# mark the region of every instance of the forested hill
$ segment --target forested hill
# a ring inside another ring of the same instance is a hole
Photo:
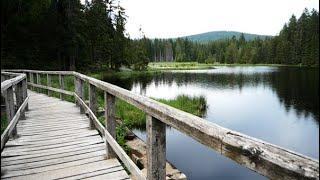
[[[190,40],[195,41],[204,42],[217,40],[231,38],[234,36],[239,39],[242,33],[243,32],[231,31],[213,31],[209,32],[186,36],[185,36],[181,38],[186,38]],[[264,35],[260,35],[247,33],[243,33],[245,39],[248,40],[252,40],[258,37],[262,39],[263,39],[271,36]]]
[[[284,26],[277,36],[250,39],[240,32],[240,37],[232,36],[233,37],[203,42],[193,41],[187,38],[165,39],[153,39],[153,40],[145,38],[137,41],[137,43],[142,43],[146,52],[147,56],[150,61],[197,61],[201,63],[225,63],[232,64],[236,63],[247,64],[256,64],[260,63],[267,64],[283,64],[315,66],[319,66],[319,12],[314,9],[310,11],[305,9],[300,17],[292,16]]]

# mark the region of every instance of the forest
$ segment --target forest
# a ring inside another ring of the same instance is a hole
[[[168,61],[197,61],[201,63],[239,63],[243,64],[248,63],[253,64],[257,63],[272,64],[289,64],[315,66],[319,66],[319,13],[315,9],[310,12],[306,9],[298,19],[293,15],[277,36],[250,40],[246,40],[242,34],[239,38],[235,37],[207,42],[194,42],[186,38],[166,39],[149,39],[143,35],[138,39],[131,39],[125,28],[125,24],[129,19],[125,13],[125,9],[117,2],[113,0],[101,0],[87,1],[82,5],[79,0],[45,0],[41,1],[35,0],[24,1],[12,0],[1,0],[1,68],[21,68],[51,70],[68,70],[93,71],[110,69],[117,70],[123,66],[138,70],[145,70],[149,62]]]
[[[253,64],[279,64],[298,65],[319,66],[319,12],[313,9],[310,13],[306,8],[298,20],[293,14],[289,21],[287,22],[277,36],[261,38],[258,37],[252,40],[246,40],[242,33],[239,38],[234,37],[207,42],[196,42],[187,38],[167,39],[146,39],[136,40],[143,42],[149,60],[157,62],[160,61],[174,61],[178,62],[195,61],[202,63]]]
[[[111,0],[101,0],[87,1],[82,5],[79,0],[65,0],[61,1],[57,0],[30,0],[26,1],[14,0],[1,0],[1,68],[20,68],[58,70],[79,70],[118,69],[123,65],[138,64],[145,64],[146,57],[141,57],[144,53],[139,53],[139,43],[132,43],[129,37],[125,35],[125,28],[126,18],[125,11],[118,2]],[[126,59],[130,56],[130,60]],[[136,57],[138,60],[132,59]]]

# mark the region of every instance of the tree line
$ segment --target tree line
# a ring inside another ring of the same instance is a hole
[[[253,64],[260,63],[277,64],[312,65],[319,66],[319,12],[313,9],[310,13],[306,8],[298,20],[293,14],[288,23],[285,24],[279,35],[272,37],[260,38],[258,37],[252,40],[246,40],[243,34],[238,38],[235,37],[207,42],[197,42],[186,39],[188,38],[166,39],[148,39],[136,40],[137,43],[143,43],[147,57],[151,61],[157,62],[158,61],[197,61],[201,63],[239,63],[243,64],[248,63]]]
[[[30,0],[26,1],[16,0],[1,0],[1,68],[17,68],[75,70],[119,69],[123,65],[129,66],[133,64],[139,69],[144,66],[146,59],[141,43],[134,43],[129,37],[125,35],[125,26],[126,20],[125,9],[121,7],[119,3],[112,0],[97,0],[87,1],[82,5],[79,0]]]
[[[203,63],[262,63],[319,65],[319,13],[315,9],[310,12],[306,9],[298,20],[294,15],[284,27],[276,37],[258,38],[251,40],[246,40],[243,35],[239,38],[233,37],[204,43],[191,41],[185,38],[169,39],[149,39],[142,35],[141,39],[133,40],[125,32],[125,26],[127,19],[124,8],[117,2],[113,0],[86,0],[85,4],[81,4],[79,0],[30,0],[26,1],[16,0],[1,0],[1,68],[19,68],[57,70],[75,70],[92,71],[110,69],[118,70],[122,65],[138,70],[145,70],[149,61],[197,61]]]

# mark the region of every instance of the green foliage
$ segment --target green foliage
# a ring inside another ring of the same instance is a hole
[[[206,113],[207,105],[206,99],[202,96],[198,97],[190,97],[186,95],[179,95],[174,99],[170,100],[160,99],[155,99],[158,101],[176,108],[181,110],[201,117]],[[124,101],[117,99],[116,102],[116,116],[122,120],[124,125],[130,128],[133,127],[140,128],[144,128],[146,124],[146,116],[144,112],[137,108]]]
[[[128,127],[140,127],[145,126],[145,122],[146,116],[144,112],[137,108],[122,100],[118,99],[116,101],[116,116],[122,120],[124,124]]]
[[[213,32],[209,32],[198,34],[187,36],[183,37],[192,41],[205,42],[211,41],[224,39],[231,38],[234,36],[239,39],[242,35],[245,39],[249,40],[252,40],[259,37],[260,38],[265,38],[269,36],[253,34],[237,32],[235,31],[211,31]]]
[[[49,70],[82,70],[96,70],[99,68],[117,69],[122,65],[128,64],[124,61],[125,49],[127,39],[124,35],[125,17],[124,9],[118,4],[116,7],[113,0],[107,0],[86,1],[86,5],[82,5],[79,0],[65,0],[61,1],[53,0],[46,0],[40,2],[36,0],[20,1],[2,0],[1,5],[1,35],[1,57],[2,59],[1,68],[19,68]]]
[[[157,99],[157,101],[161,102],[168,105],[184,111],[200,117],[204,116],[206,112],[207,107],[207,103],[205,97],[201,96],[197,97],[190,97],[186,95],[179,95],[174,99],[170,100],[162,99]]]
[[[144,40],[144,45],[148,58],[154,62],[172,62],[170,61],[181,62],[196,61],[200,63],[209,63],[248,64],[256,64],[260,63],[267,64],[277,64],[296,65],[298,64],[310,66],[319,66],[319,13],[315,10],[309,11],[306,9],[298,20],[294,15],[290,18],[289,23],[284,26],[279,35],[273,37],[257,36],[254,35],[250,37],[246,34],[235,32],[226,32],[208,33],[187,37],[172,39],[164,39]],[[226,37],[224,38],[220,38],[210,41],[201,42],[192,40],[192,38],[203,40],[210,37],[212,35],[217,33],[217,37]]]

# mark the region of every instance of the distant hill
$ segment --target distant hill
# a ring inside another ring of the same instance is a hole
[[[187,36],[181,37],[183,38],[187,38],[193,41],[205,42],[208,41],[217,40],[221,39],[232,38],[232,36],[236,36],[234,37],[239,38],[242,32],[230,31],[211,31],[213,32],[209,32],[198,34]],[[252,40],[257,37],[264,39],[265,38],[271,36],[263,35],[251,34],[247,33],[243,33],[246,40]]]

